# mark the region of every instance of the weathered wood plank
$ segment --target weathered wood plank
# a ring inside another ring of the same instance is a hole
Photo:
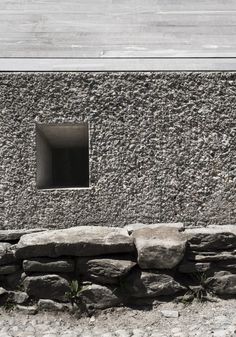
[[[193,12],[210,11],[214,12],[221,11],[230,11],[236,10],[236,4],[234,0],[224,0],[226,1],[218,0],[144,0],[79,0],[2,0],[0,3],[0,10],[5,10],[3,11],[11,10],[19,12],[28,11],[39,12],[37,13],[50,11],[57,12],[74,12],[78,11],[95,12],[117,12],[117,13],[150,11],[155,10],[167,12],[184,12],[195,11]]]
[[[88,16],[79,13],[75,14],[68,13],[66,14],[57,13],[53,14],[34,14],[30,15],[24,14],[9,15],[11,14],[4,15],[0,13],[0,32],[14,33],[57,32],[71,33],[75,32],[106,33],[129,33],[145,32],[155,34],[159,32],[173,32],[173,31],[186,33],[188,32],[197,34],[201,30],[206,36],[206,32],[217,30],[219,34],[230,34],[235,33],[236,27],[236,13],[198,14],[194,14],[184,15],[180,13],[174,14],[161,14],[157,13],[145,14],[138,16],[131,14],[115,15],[105,15],[95,14]]]
[[[236,58],[226,59],[208,59],[204,58],[192,59],[187,58],[159,59],[155,58],[147,59],[142,58],[138,59],[81,59],[31,59],[27,58],[17,59],[19,58],[7,59],[0,59],[0,71],[236,71]]]
[[[200,28],[196,31],[192,28],[187,31],[177,29],[168,31],[167,30],[156,32],[154,37],[152,32],[126,33],[90,33],[83,32],[73,33],[12,33],[0,34],[1,57],[22,57],[26,56],[31,57],[135,57],[179,57],[183,56],[194,57],[198,57],[202,55],[205,57],[234,57],[236,54],[236,40],[230,27],[228,32],[219,35],[221,29],[218,27],[212,31],[208,30],[208,35],[206,40],[204,31]]]
[[[197,0],[78,0],[1,0],[0,5],[0,57],[133,57],[236,57],[236,0]]]

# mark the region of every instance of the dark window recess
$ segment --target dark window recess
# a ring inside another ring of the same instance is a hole
[[[52,154],[52,167],[53,185],[56,186],[70,187],[71,186],[88,186],[88,148],[84,147],[78,147],[74,148],[61,148],[57,149],[57,148],[53,149]]]
[[[74,125],[67,124],[51,125],[37,125],[37,184],[38,188],[62,188],[85,187],[89,187],[89,160],[88,137],[88,127],[87,123],[83,123]]]

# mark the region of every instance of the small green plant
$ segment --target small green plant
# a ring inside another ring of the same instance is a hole
[[[66,293],[66,296],[72,305],[73,309],[77,308],[78,309],[79,309],[81,313],[83,312],[87,312],[88,314],[88,309],[86,303],[84,303],[81,294],[82,296],[82,292],[88,288],[88,284],[87,286],[83,286],[78,280],[72,280],[70,284],[70,291]]]
[[[66,296],[71,303],[73,307],[77,304],[77,306],[80,298],[82,287],[78,280],[72,280],[70,286],[70,291],[66,293]]]
[[[7,311],[8,312],[13,310],[15,306],[14,305],[14,304],[8,301],[7,300],[4,304],[4,306],[3,306],[6,312]]]
[[[182,298],[181,302],[185,304],[189,304],[195,301],[200,302],[211,301],[215,300],[213,298],[214,294],[212,290],[210,288],[207,282],[208,277],[206,273],[196,273],[191,275],[191,276],[194,281],[195,285],[190,285],[187,287],[188,289]]]

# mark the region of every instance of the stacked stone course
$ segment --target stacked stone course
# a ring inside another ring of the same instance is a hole
[[[226,297],[236,295],[236,225],[220,226],[210,226],[206,228],[184,228],[182,223],[174,224],[154,224],[150,225],[134,224],[121,228],[94,226],[82,226],[59,230],[0,230],[0,304],[10,303],[29,305],[35,303],[35,310],[42,308],[61,310],[69,309],[72,302],[73,281],[77,283],[76,299],[84,308],[101,309],[115,306],[130,305],[149,305],[159,301],[168,300],[174,298],[183,298],[190,289],[205,287],[213,294]]]

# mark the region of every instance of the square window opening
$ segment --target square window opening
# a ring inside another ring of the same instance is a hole
[[[89,187],[89,148],[88,123],[80,123],[78,124],[36,124],[36,142],[37,164],[37,188],[42,189],[71,188],[84,188]]]

